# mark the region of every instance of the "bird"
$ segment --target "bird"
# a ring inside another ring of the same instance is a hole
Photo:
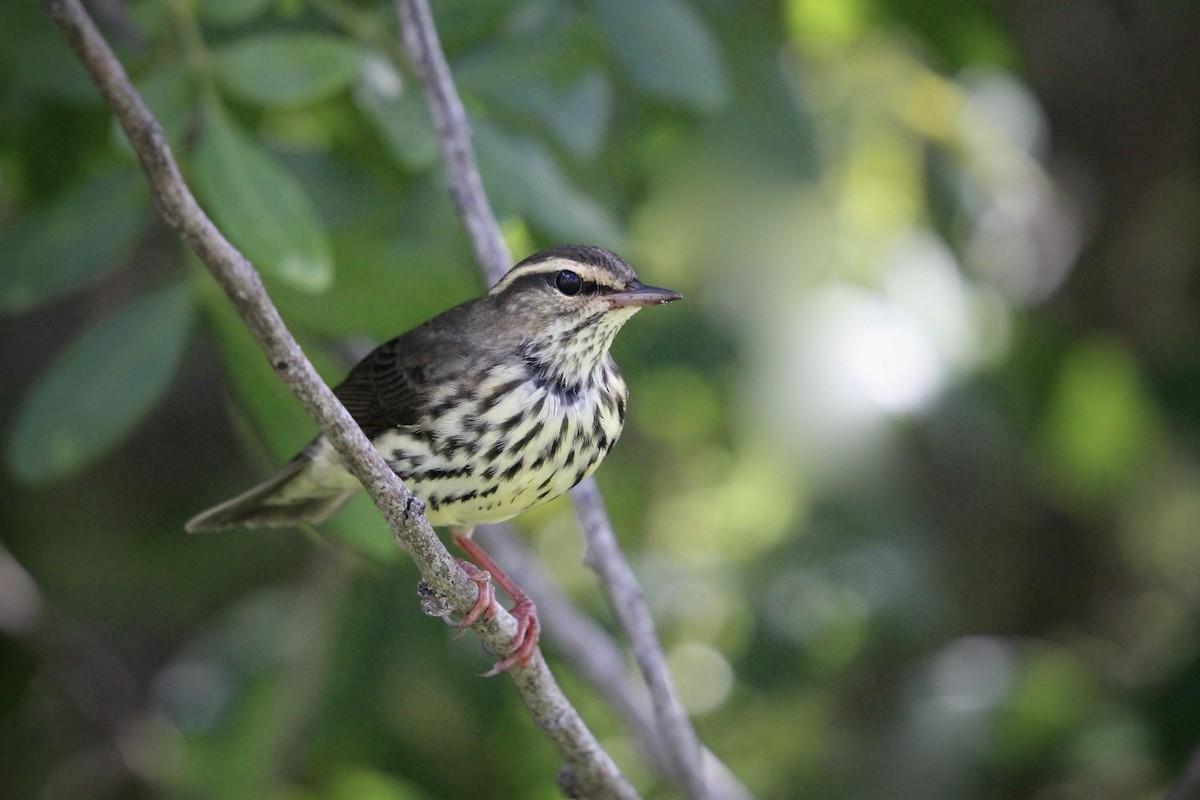
[[[518,628],[513,647],[487,674],[492,675],[528,662],[536,650],[540,627],[534,603],[471,537],[476,525],[504,521],[562,495],[594,472],[621,434],[627,408],[628,388],[609,350],[618,331],[639,309],[682,299],[677,292],[641,283],[630,264],[609,250],[587,245],[563,245],[538,252],[517,263],[484,295],[461,304],[378,346],[349,371],[334,393],[384,459],[423,505],[430,524],[443,527],[471,560],[459,562],[480,588],[478,601],[458,624],[464,629],[482,616],[498,613],[493,580],[511,597]],[[240,527],[283,527],[322,523],[362,489],[323,433],[266,481],[193,517],[185,526],[189,533]]]

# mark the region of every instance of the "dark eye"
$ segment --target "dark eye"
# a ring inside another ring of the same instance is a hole
[[[562,294],[570,296],[578,294],[582,287],[583,282],[578,274],[569,270],[560,270],[555,277],[555,284],[557,288]]]

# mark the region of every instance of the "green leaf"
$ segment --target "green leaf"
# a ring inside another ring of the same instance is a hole
[[[481,169],[487,187],[500,214],[515,214],[524,216],[554,238],[569,241],[584,241],[618,249],[623,248],[624,236],[617,223],[603,206],[573,185],[545,146],[533,139],[506,135],[480,120],[473,122]]]
[[[355,42],[338,37],[311,33],[270,33],[244,39],[216,50],[213,54],[213,65],[216,77],[224,88],[245,101],[262,104],[301,104],[313,102],[334,94],[348,86],[358,74],[366,58],[366,51]]]
[[[18,216],[12,224],[0,230],[0,253],[4,254],[4,267],[0,272],[0,313],[18,312],[75,288],[82,283],[119,264],[131,251],[146,220],[148,194],[143,177],[129,164],[92,175],[49,208]]]
[[[280,161],[294,177],[313,203],[314,207],[335,241],[334,255],[339,279],[344,273],[343,259],[337,251],[335,231],[354,229],[367,232],[369,236],[376,237],[383,230],[391,230],[396,220],[398,196],[393,187],[386,183],[392,171],[378,168],[377,162],[369,162],[368,167],[376,167],[371,172],[334,153],[309,151],[284,155]]]
[[[390,61],[381,56],[372,56],[367,62],[354,92],[355,103],[382,136],[390,151],[399,163],[411,170],[418,171],[428,168],[436,161],[438,154],[438,140],[424,100],[419,94],[405,86],[403,78]]]
[[[184,65],[178,62],[168,64],[137,81],[135,87],[144,102],[162,127],[169,143],[174,146],[179,143],[187,132],[193,111],[191,85]],[[112,137],[121,150],[132,157],[133,150],[115,117],[111,122]]]
[[[519,12],[500,30],[476,43],[468,50],[455,56],[452,68],[456,83],[470,95],[493,95],[513,91],[512,87],[546,84],[559,89],[602,64],[606,57],[605,47],[593,21],[567,4],[544,4],[538,12],[523,14]]]
[[[270,367],[240,316],[213,282],[209,281],[210,291],[206,293],[205,313],[221,352],[237,402],[233,405],[235,416],[249,441],[263,445],[267,453],[262,466],[264,476],[292,456],[318,433],[317,427],[300,404]],[[389,535],[381,534],[378,512],[364,494],[323,525],[322,529],[357,552],[378,562],[395,562],[400,552]],[[316,347],[305,347],[305,352],[329,385],[336,385],[345,374],[347,364]]]
[[[295,179],[253,140],[236,127],[221,109],[212,107],[196,155],[195,183],[202,193],[216,222],[235,245],[266,274],[273,276],[302,291],[320,294],[332,284],[334,271],[331,250],[326,232],[311,202]]]
[[[612,109],[611,88],[607,77],[597,70],[588,73],[562,88],[555,87],[545,80],[516,80],[490,90],[487,96],[491,103],[508,107],[520,114],[535,120],[564,148],[577,158],[595,158],[601,151],[608,128]]]
[[[727,99],[728,81],[723,59],[717,43],[702,17],[684,0],[593,0],[591,7],[613,52],[633,83],[647,93],[704,111],[713,111]]]
[[[232,387],[239,401],[239,407],[248,413],[247,428],[258,434],[255,438],[266,444],[272,465],[281,464],[316,434],[317,429],[303,408],[274,372],[240,316],[214,283],[204,301],[205,315],[219,346]]]
[[[165,393],[184,353],[192,312],[187,286],[178,284],[149,293],[128,303],[78,337],[32,385],[17,412],[7,448],[7,461],[15,477],[32,484],[43,484],[70,476],[114,447],[133,430]]]
[[[500,107],[521,117],[536,120],[558,143],[576,157],[591,158],[599,154],[611,115],[611,85],[603,66],[608,54],[594,21],[570,4],[543,4],[536,9],[517,14],[501,30],[455,58],[452,68],[461,91],[483,100],[489,109]]]
[[[612,111],[611,88],[605,75],[596,70],[582,77],[564,92],[555,96],[543,91],[531,92],[524,97],[525,108],[543,123],[559,144],[578,157],[593,158],[600,154]]]
[[[270,4],[271,0],[203,0],[196,5],[197,14],[206,22],[218,25],[234,26],[243,24],[261,15]]]
[[[14,102],[29,94],[71,104],[94,105],[99,103],[100,97],[87,72],[51,20],[36,3],[16,2],[0,2],[0,72],[3,76],[6,117],[30,104],[26,98],[23,103]]]

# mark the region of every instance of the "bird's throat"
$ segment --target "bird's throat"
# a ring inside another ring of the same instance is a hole
[[[565,401],[571,402],[581,394],[604,382],[604,377],[609,371],[609,350],[616,334],[633,312],[603,312],[544,332],[536,338],[531,337],[522,342],[520,349],[521,358],[530,378]]]

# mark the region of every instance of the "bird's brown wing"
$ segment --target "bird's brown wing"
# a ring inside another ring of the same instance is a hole
[[[415,361],[413,350],[415,343],[408,334],[382,344],[356,365],[334,392],[369,438],[374,439],[386,429],[416,424],[428,383],[425,367]]]
[[[514,335],[492,317],[495,312],[486,296],[452,308],[410,331],[379,346],[352,369],[346,378],[334,391],[369,438],[374,439],[386,429],[419,424],[424,413],[429,411],[429,400],[439,387],[474,376],[481,370],[511,357],[516,347]]]

